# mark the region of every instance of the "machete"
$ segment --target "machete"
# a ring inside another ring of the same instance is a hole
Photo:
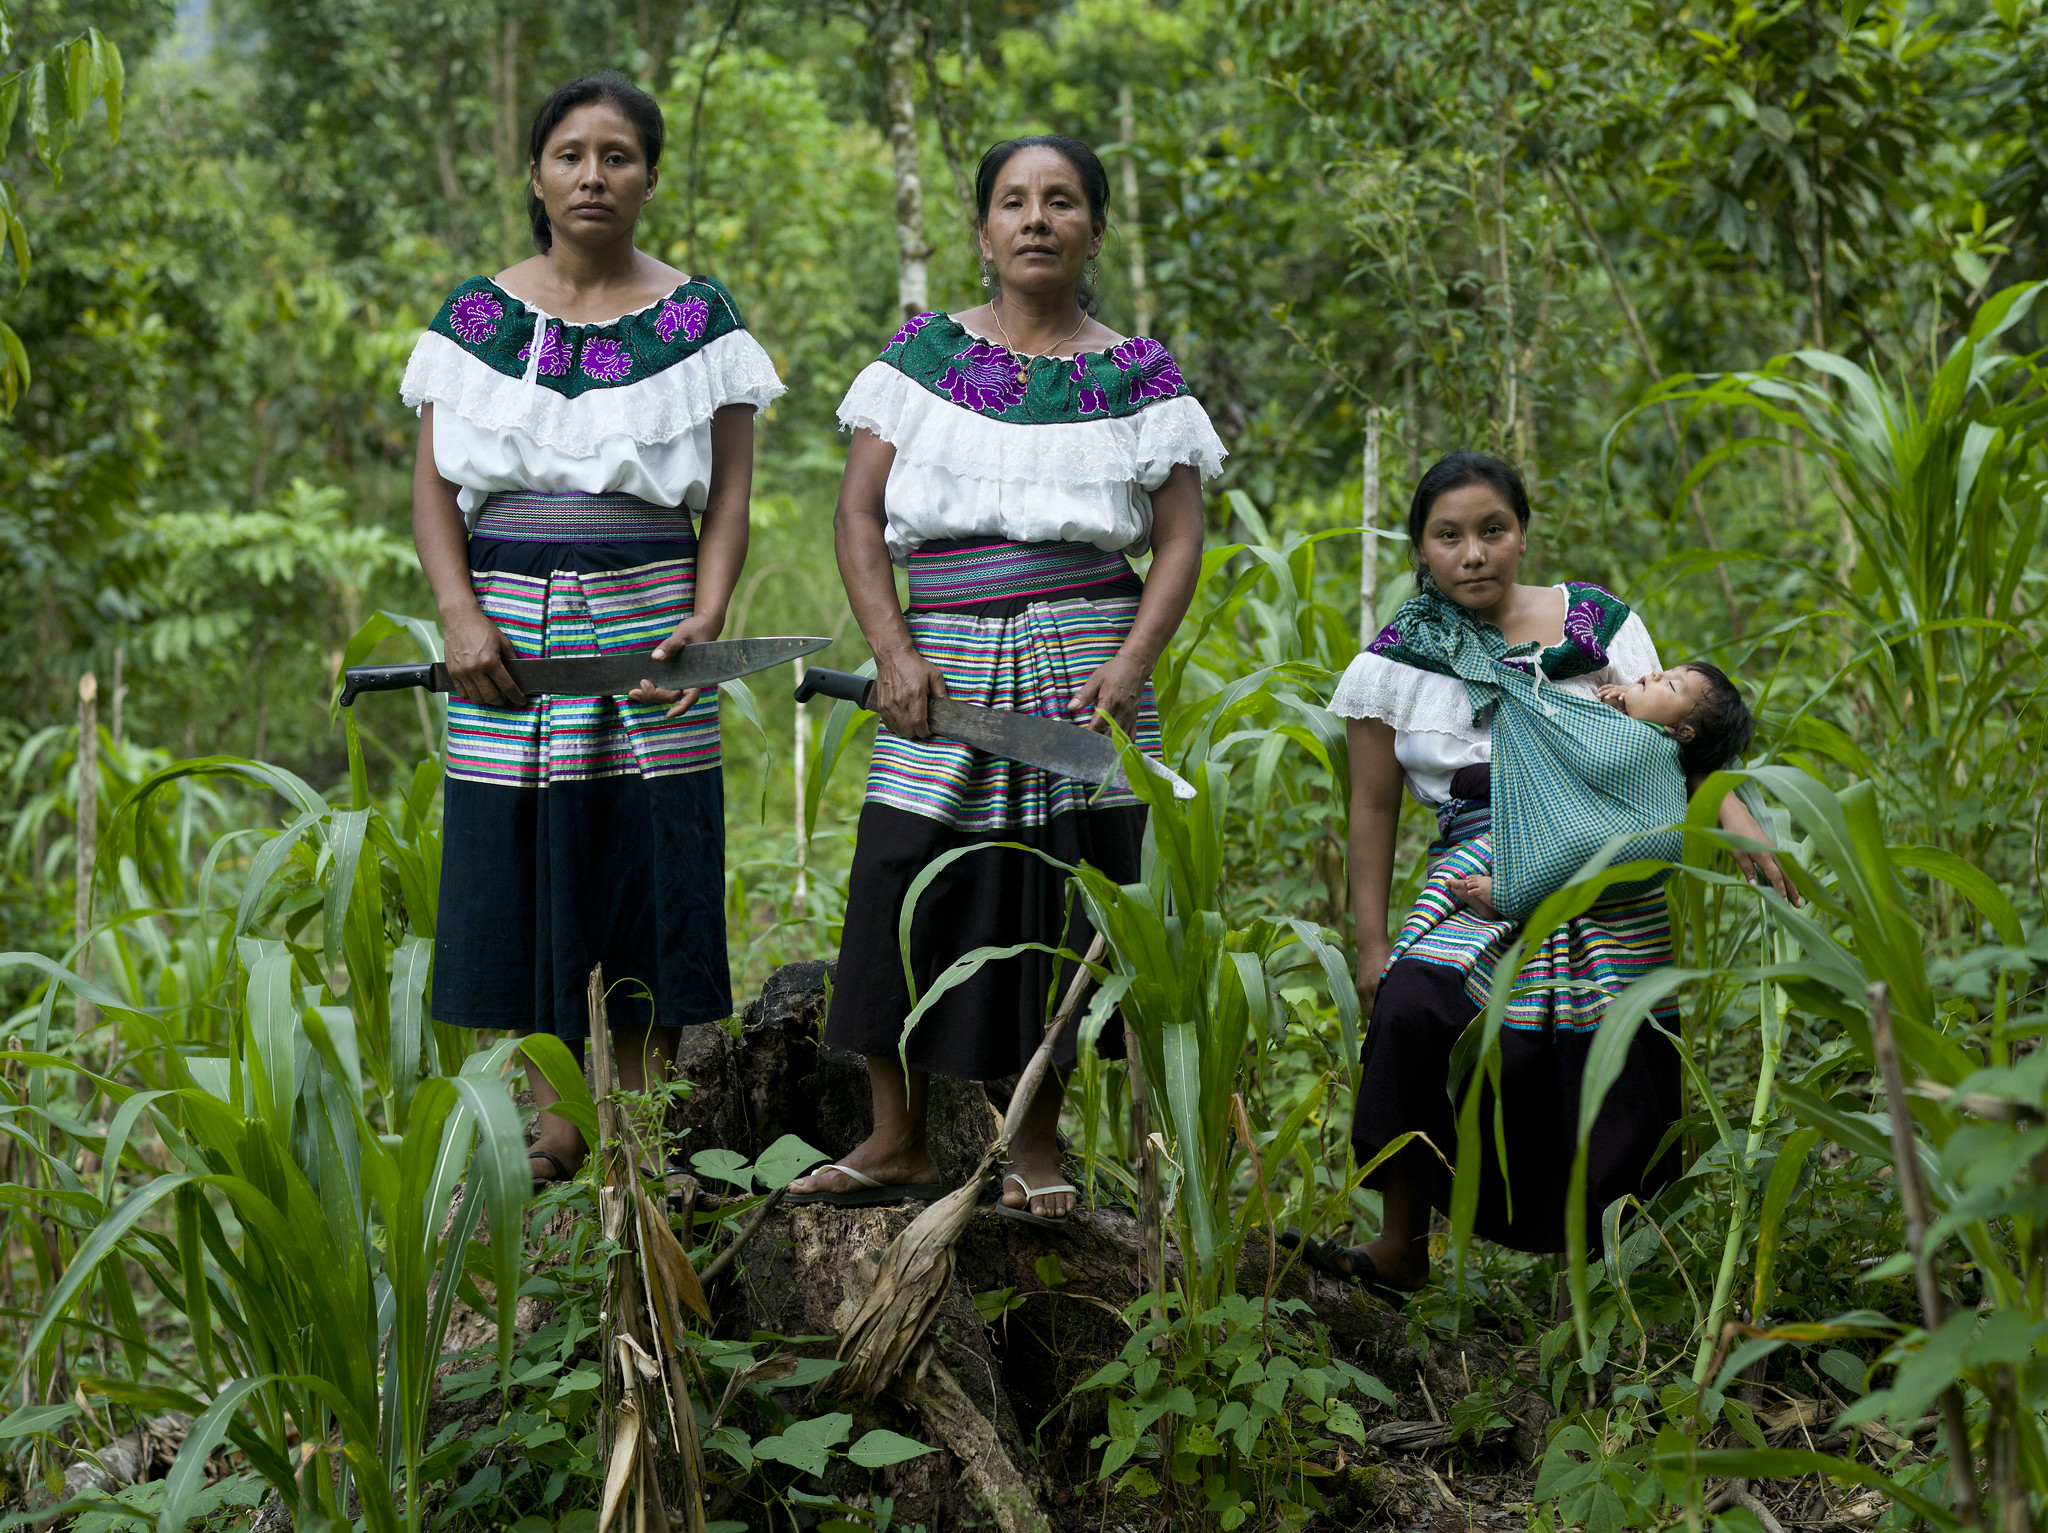
[[[988,753],[1083,782],[1127,790],[1128,786],[1116,745],[1109,736],[1081,726],[1039,716],[969,704],[940,696],[927,699],[927,717],[932,732]],[[821,694],[866,707],[872,679],[822,668],[807,669],[794,696],[799,703]],[[1149,756],[1144,761],[1155,774],[1171,783],[1176,799],[1194,798],[1194,787]]]
[[[788,662],[826,647],[832,641],[818,637],[766,637],[692,644],[666,660],[655,660],[651,653],[549,658],[518,657],[504,662],[506,670],[523,693],[589,697],[626,695],[646,680],[660,687],[676,689],[707,687]],[[453,691],[445,664],[422,662],[399,665],[353,667],[346,670],[340,704],[348,708],[360,692],[422,688],[437,692]]]

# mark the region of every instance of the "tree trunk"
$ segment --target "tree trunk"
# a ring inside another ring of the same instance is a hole
[[[90,670],[81,676],[78,686],[78,746],[76,762],[77,791],[75,852],[76,856],[74,917],[76,938],[83,944],[92,925],[92,897],[97,849],[98,765],[97,681]],[[96,1004],[82,997],[76,1001],[76,1029],[81,1038],[97,1024]],[[76,957],[77,973],[89,980],[92,969],[90,946],[83,946]]]
[[[517,81],[518,52],[522,27],[520,19],[508,16],[503,20],[498,43],[486,56],[495,108],[493,140],[501,199],[525,167],[520,138]],[[523,189],[502,204],[503,252],[508,256],[521,245],[520,233],[525,197]]]
[[[1132,292],[1134,335],[1150,334],[1152,320],[1147,269],[1145,265],[1135,150],[1135,129],[1133,100],[1130,87],[1126,84],[1119,87],[1120,138],[1125,147],[1121,168],[1123,211],[1122,231],[1129,253],[1129,276]]]
[[[1377,529],[1381,496],[1381,467],[1382,423],[1379,409],[1371,406],[1368,410],[1362,461],[1362,519],[1360,597],[1361,601],[1361,648],[1374,638],[1377,604]]]
[[[897,0],[877,17],[885,67],[884,100],[893,158],[898,269],[898,291],[900,315],[906,320],[928,308],[927,261],[929,250],[924,237],[922,188],[919,170],[915,96],[917,29],[907,0]]]

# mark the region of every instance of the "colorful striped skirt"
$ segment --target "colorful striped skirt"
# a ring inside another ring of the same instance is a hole
[[[587,1035],[585,989],[591,967],[602,962],[611,991],[614,1024],[679,1026],[723,1019],[732,1011],[723,914],[723,805],[717,692],[712,689],[678,720],[665,720],[665,706],[619,698],[536,697],[517,710],[449,701],[442,888],[437,924],[434,1016],[457,1025],[552,1032],[573,1041]],[[522,655],[557,657],[649,652],[694,608],[695,538],[688,508],[659,508],[630,496],[522,493],[494,495],[483,507],[468,545],[472,585],[481,606]]]
[[[921,893],[911,928],[911,968],[920,995],[956,959],[978,948],[1027,945],[1083,951],[1094,933],[1067,892],[1065,874],[1045,861],[1089,862],[1124,883],[1139,877],[1145,810],[1129,791],[1101,794],[1088,785],[937,738],[916,741],[881,730],[875,743],[851,872],[846,920],[825,1041],[875,1057],[896,1058],[911,1000],[898,940],[899,918],[913,882],[945,854],[975,847],[948,863]],[[1023,544],[985,539],[927,545],[911,557],[907,622],[920,653],[943,673],[951,696],[968,703],[1077,722],[1068,699],[1093,672],[1116,654],[1135,619],[1143,588],[1122,556],[1071,542]],[[1066,962],[1036,949],[986,964],[928,1011],[907,1043],[910,1067],[971,1079],[1001,1079],[1019,1070],[1036,1048],[1048,1014],[1047,996],[1065,982]],[[1148,681],[1133,738],[1149,754],[1160,752],[1159,717]],[[1099,1051],[1120,1057],[1121,1037],[1105,1029]],[[1071,1034],[1058,1062],[1072,1064]]]
[[[1488,1126],[1475,1230],[1484,1237],[1527,1252],[1563,1250],[1567,1193],[1584,1071],[1594,1036],[1612,999],[1638,978],[1673,961],[1668,912],[1662,891],[1603,904],[1552,932],[1525,955],[1501,1033],[1501,1094],[1507,1149],[1505,1177],[1491,1138],[1492,1092],[1483,1093],[1482,1122]],[[1463,1083],[1449,1079],[1452,1050],[1465,1028],[1488,1005],[1495,966],[1520,932],[1513,922],[1484,920],[1458,901],[1449,886],[1464,875],[1492,873],[1492,829],[1482,780],[1475,795],[1459,784],[1456,815],[1444,817],[1462,836],[1432,846],[1426,883],[1394,943],[1368,1025],[1353,1127],[1354,1148],[1362,1164],[1403,1132],[1420,1132],[1442,1153],[1411,1143],[1367,1182],[1377,1187],[1395,1166],[1422,1182],[1434,1206],[1448,1213]],[[1680,1108],[1680,1061],[1665,1033],[1679,1034],[1678,1006],[1667,1001],[1635,1037],[1622,1073],[1600,1109],[1589,1140],[1588,1219],[1596,1241],[1600,1210],[1621,1196],[1647,1197],[1676,1175],[1676,1151],[1659,1149]]]

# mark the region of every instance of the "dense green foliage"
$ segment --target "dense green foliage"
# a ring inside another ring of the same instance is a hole
[[[1511,452],[1535,484],[1534,577],[1600,579],[1639,605],[1667,657],[1711,656],[1741,679],[1760,716],[1749,781],[1807,900],[1798,910],[1733,878],[1701,802],[1673,898],[1689,1077],[1685,1175],[1646,1209],[1585,1209],[1571,1260],[1533,1260],[1468,1244],[1465,1207],[1413,1317],[1438,1335],[1481,1329],[1539,1348],[1543,1391],[1562,1414],[1534,1492],[1541,1525],[1752,1524],[1702,1506],[1709,1477],[1824,1475],[1833,1505],[1876,1486],[1894,1523],[1953,1521],[1955,1445],[1922,1426],[1954,1382],[1992,1518],[2046,1505],[2042,1031],[2047,437],[2039,280],[2048,276],[2048,9],[2038,0],[1634,4],[1324,0],[910,4],[934,305],[974,300],[961,181],[989,139],[1051,128],[1115,149],[1103,317],[1165,339],[1232,447],[1195,609],[1157,679],[1172,763],[1204,791],[1189,807],[1159,802],[1146,884],[1088,883],[1155,1093],[1168,1231],[1188,1260],[1184,1285],[1132,1311],[1133,1349],[1087,1383],[1112,1400],[1097,1466],[1118,1498],[1168,1493],[1188,1526],[1310,1519],[1324,1498],[1303,1465],[1358,1431],[1384,1386],[1235,1292],[1235,1252],[1259,1226],[1372,1227],[1345,1131],[1358,1025],[1345,986],[1344,733],[1321,706],[1345,661],[1408,587],[1398,538],[1360,539],[1360,448],[1378,431],[1385,531],[1422,463],[1459,444]],[[576,1243],[555,1269],[556,1322],[448,1389],[516,1388],[484,1436],[426,1436],[429,1376],[456,1283],[478,1309],[511,1303],[519,1174],[497,1052],[424,1021],[439,854],[437,716],[407,697],[368,697],[347,735],[327,704],[340,661],[434,642],[407,532],[413,427],[395,392],[410,340],[450,285],[521,257],[524,119],[558,77],[615,63],[660,94],[670,132],[646,247],[730,286],[792,386],[760,425],[754,544],[731,632],[839,631],[831,664],[857,664],[826,530],[841,455],[831,409],[895,316],[893,195],[875,27],[889,7],[322,3],[0,5],[0,426],[1,950],[9,1059],[0,1079],[9,1416],[0,1437],[31,1484],[61,1443],[104,1442],[94,1400],[202,1413],[211,1437],[147,1507],[201,1512],[204,1450],[226,1436],[314,1528],[355,1490],[372,1526],[492,1526],[595,1501],[602,1454],[588,1344],[606,1252]],[[729,924],[737,985],[835,944],[868,720],[817,710],[800,828],[788,691],[767,676],[727,711]],[[825,1515],[809,1466],[861,1455],[843,1414],[806,1414],[743,1354],[691,1343],[737,1404],[707,1462],[761,1506]],[[1091,1059],[1074,1080],[1071,1127],[1091,1195],[1142,1202],[1125,1071]],[[95,927],[72,929],[78,675],[101,679]],[[1909,1110],[1931,1203],[1928,1310],[1906,1245],[1892,1113]],[[1884,982],[1912,1101],[1887,1096],[1865,988]],[[1483,1378],[1448,1413],[1475,1440],[1518,1384]],[[1655,998],[1646,986],[1615,1005],[1606,1036],[1618,1049]],[[1414,887],[1426,825],[1414,815],[1396,886]],[[479,1187],[444,1228],[450,1187]]]

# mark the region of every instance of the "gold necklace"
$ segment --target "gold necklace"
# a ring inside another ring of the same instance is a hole
[[[1024,387],[1027,378],[1026,359],[1035,360],[1053,355],[1052,351],[1033,353],[1023,352],[1012,343],[1002,320],[999,307],[992,301],[989,307],[1004,341],[1004,349],[1017,367],[1016,380],[1018,387]],[[1088,321],[1088,315],[1083,310],[1075,327],[1068,335],[1055,344],[1055,349],[1072,341]]]

